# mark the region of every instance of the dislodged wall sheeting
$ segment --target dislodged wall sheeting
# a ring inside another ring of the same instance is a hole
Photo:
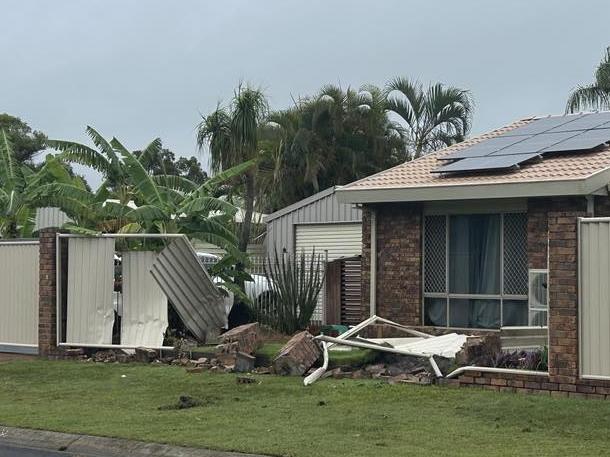
[[[114,284],[114,238],[70,238],[68,242],[67,318],[66,343],[89,344],[111,344],[114,319],[114,312],[112,296]]]
[[[190,242],[185,238],[175,238],[158,256],[151,268],[152,275],[171,302],[187,328],[200,340],[204,341],[211,330],[215,332],[225,324],[226,318],[225,308],[222,294],[213,283],[209,275],[200,262]]]
[[[154,251],[135,251],[122,253],[122,270],[123,310],[121,324],[121,345],[150,347],[157,348],[163,345],[164,333],[168,325],[168,307],[167,298],[153,277],[150,272],[157,255]]]

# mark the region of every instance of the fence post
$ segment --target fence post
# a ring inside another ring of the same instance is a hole
[[[57,333],[56,322],[56,236],[58,229],[54,228],[46,228],[39,231],[39,325],[38,334],[39,356],[46,357],[57,353],[56,338]]]

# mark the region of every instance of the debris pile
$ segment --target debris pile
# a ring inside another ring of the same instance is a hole
[[[293,336],[288,342],[280,351],[273,361],[273,370],[275,374],[286,375],[302,375],[306,373],[308,369],[312,367],[316,361],[320,358],[321,352],[319,344],[308,331],[303,331]]]

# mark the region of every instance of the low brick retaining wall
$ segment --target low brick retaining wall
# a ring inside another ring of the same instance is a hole
[[[552,382],[548,375],[524,375],[508,373],[498,373],[484,372],[472,370],[465,372],[456,379],[444,379],[443,384],[464,387],[481,388],[496,391],[537,394],[558,397],[566,397],[600,399],[610,400],[610,385],[609,381],[579,380],[577,384]]]

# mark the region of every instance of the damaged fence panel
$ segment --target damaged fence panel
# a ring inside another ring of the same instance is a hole
[[[158,254],[152,251],[132,251],[122,253],[122,275],[123,309],[121,324],[121,345],[138,346],[154,348],[163,346],[164,334],[168,326],[168,305],[167,298],[151,274],[150,270]]]
[[[114,257],[115,240],[110,238],[70,238],[68,242],[69,259],[68,263],[66,339],[68,344],[111,344],[114,319],[113,297],[114,275],[113,261]]]
[[[151,273],[157,283],[171,302],[185,325],[199,340],[204,341],[212,334],[216,334],[226,321],[226,313],[223,296],[214,284],[209,275],[198,259],[195,251],[186,237],[174,238],[166,248],[161,251],[151,267]]]

